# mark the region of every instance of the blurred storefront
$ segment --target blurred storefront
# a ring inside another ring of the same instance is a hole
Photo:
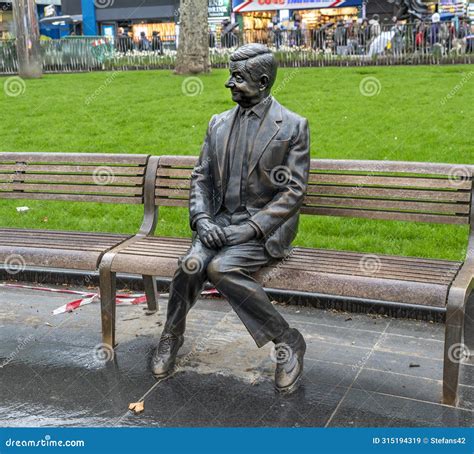
[[[12,7],[11,3],[4,2],[0,2],[0,39],[7,39],[13,36],[13,18]]]
[[[231,4],[231,0],[208,0],[208,13],[209,35],[209,41],[210,47],[216,47],[218,43],[223,41],[225,35],[229,36],[232,31]]]
[[[12,0],[0,0],[0,39],[8,39],[14,37],[14,27],[12,7]],[[38,17],[40,19],[50,15],[60,14],[61,8],[61,0],[36,0]],[[40,33],[44,36],[59,37],[58,27],[50,25],[46,27],[40,24]]]
[[[293,33],[292,43],[299,46],[304,40],[308,41],[314,30],[342,22],[356,21],[361,15],[363,0],[338,0],[334,1],[318,0],[311,1],[289,0],[233,0],[233,12],[241,17],[240,21],[245,41],[265,42],[271,33],[275,34],[284,31],[289,31]]]
[[[151,37],[154,32],[159,32],[163,40],[176,36],[176,22],[179,12],[179,0],[141,0],[138,6],[136,0],[113,0],[108,7],[98,7],[100,2],[89,0],[63,0],[63,13],[67,15],[76,15],[80,14],[84,15],[83,35],[95,35],[118,36],[122,31],[127,33],[135,39],[139,39],[141,32],[145,33],[147,37]]]

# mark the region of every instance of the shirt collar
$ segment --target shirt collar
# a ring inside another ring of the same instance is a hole
[[[264,116],[270,105],[272,100],[272,96],[270,95],[264,98],[264,99],[254,106],[248,109],[243,109],[241,106],[240,111],[241,109],[241,114],[243,114],[247,112],[253,112],[257,117],[262,118]]]

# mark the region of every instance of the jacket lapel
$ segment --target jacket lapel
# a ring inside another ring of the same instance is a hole
[[[280,129],[279,123],[282,121],[281,105],[273,98],[272,102],[261,124],[253,145],[250,157],[249,170],[249,176],[255,168],[260,158],[270,142]]]
[[[238,111],[238,105],[228,112],[226,116],[220,120],[217,126],[216,135],[216,152],[218,163],[218,167],[221,183],[224,179],[224,169],[225,171],[226,158],[228,154],[228,143],[237,111]]]

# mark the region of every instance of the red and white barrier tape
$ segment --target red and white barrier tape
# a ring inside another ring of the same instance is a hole
[[[17,288],[55,293],[79,295],[83,297],[65,304],[53,311],[53,315],[57,315],[62,313],[71,312],[82,306],[98,302],[100,302],[100,295],[96,293],[78,291],[63,289],[58,289],[17,284],[0,284],[0,287]],[[137,293],[133,294],[116,294],[116,305],[135,305],[142,304],[147,302],[146,296],[142,293]],[[215,289],[210,289],[202,292],[201,294],[207,296],[219,296],[219,292]]]
[[[42,287],[30,286],[18,284],[0,284],[0,287],[17,288],[49,292],[54,293],[58,293],[79,295],[83,297],[66,304],[54,310],[52,315],[56,315],[67,312],[71,312],[82,306],[100,301],[100,297],[98,293],[85,292],[63,289],[57,289]],[[146,296],[140,292],[135,294],[116,294],[116,305],[136,305],[146,303]]]

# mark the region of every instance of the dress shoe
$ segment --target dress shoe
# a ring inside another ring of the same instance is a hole
[[[163,378],[169,375],[172,371],[174,367],[177,354],[184,341],[184,335],[177,336],[168,332],[162,334],[159,344],[153,355],[151,366],[153,375],[157,378]]]
[[[297,389],[303,370],[303,360],[306,349],[306,344],[303,337],[299,331],[295,329],[289,329],[284,335],[275,340],[275,359],[277,363],[275,374],[275,387],[278,392],[285,393],[291,393]]]

